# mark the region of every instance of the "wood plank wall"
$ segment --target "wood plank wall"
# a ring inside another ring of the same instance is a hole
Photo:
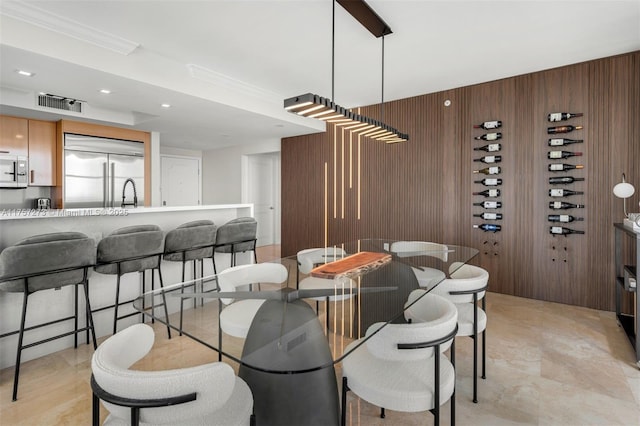
[[[282,139],[282,255],[293,255],[300,249],[371,237],[433,241],[477,247],[481,253],[472,262],[489,270],[491,291],[606,310],[614,310],[613,223],[623,220],[622,201],[614,197],[611,190],[623,172],[640,193],[640,51],[501,80],[385,103],[384,121],[411,136],[407,143],[388,145],[363,138],[359,141],[330,126],[325,133]],[[586,205],[585,209],[568,211],[586,220],[566,225],[586,234],[561,237],[550,235],[547,215],[557,212],[549,209],[548,178],[555,175],[547,171],[548,112],[583,112],[584,116],[563,123],[584,126],[583,130],[571,132],[564,137],[584,140],[583,144],[572,145],[564,150],[585,152],[583,157],[564,162],[586,166],[568,175],[587,179],[565,187],[586,192],[566,200]],[[473,181],[485,177],[471,172],[487,165],[472,161],[484,154],[472,148],[488,143],[472,138],[487,132],[473,128],[473,124],[496,119],[503,121],[501,189],[502,212],[502,233],[486,233],[471,227],[483,221],[471,215],[484,210],[471,204],[484,200],[471,192],[487,189]],[[379,105],[360,108],[360,114],[379,119]],[[638,191],[628,202],[628,211],[638,211]]]

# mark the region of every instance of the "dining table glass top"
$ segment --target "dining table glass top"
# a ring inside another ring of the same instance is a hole
[[[422,289],[427,293],[477,254],[478,250],[468,247],[445,244],[435,244],[425,248],[386,239],[364,239],[325,248],[318,248],[322,261],[314,264],[314,269],[309,273],[300,269],[296,255],[269,261],[282,264],[288,270],[288,279],[281,284],[257,283],[232,293],[219,293],[216,275],[171,284],[145,293],[134,301],[134,308],[156,321],[171,326],[175,338],[191,338],[247,368],[267,372],[289,374],[309,372],[332,366],[356,348],[346,348],[352,341],[358,339],[364,342],[374,334],[366,332],[373,324],[403,323],[408,296],[413,290]],[[219,312],[225,308],[222,298],[226,301],[260,300],[264,301],[254,318],[246,338],[233,337],[218,329]],[[183,320],[180,319],[180,304],[183,304]],[[176,337],[180,330],[183,336]]]

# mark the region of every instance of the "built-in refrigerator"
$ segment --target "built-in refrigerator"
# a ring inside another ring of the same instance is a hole
[[[65,134],[64,143],[64,208],[89,208],[133,206],[135,197],[137,206],[144,206],[144,143],[71,134]]]

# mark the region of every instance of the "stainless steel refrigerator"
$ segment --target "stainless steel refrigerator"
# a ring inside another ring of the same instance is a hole
[[[137,206],[144,206],[144,144],[140,142],[119,140],[71,134],[65,134],[64,145],[64,208],[80,208],[119,207],[123,206],[123,193],[125,207],[133,207],[135,198]]]

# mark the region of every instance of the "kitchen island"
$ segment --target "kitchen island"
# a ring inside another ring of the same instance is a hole
[[[60,210],[0,209],[0,250],[30,236],[47,233],[71,231],[82,232],[97,242],[112,231],[127,226],[149,224],[158,225],[165,233],[184,223],[196,220],[211,220],[218,226],[238,217],[253,217],[253,204],[229,204],[219,205],[176,207],[145,207],[132,209],[108,208],[66,209]],[[73,286],[67,286],[59,290],[38,292],[30,296],[27,318],[27,326],[42,323],[54,318],[70,315],[73,311]],[[114,304],[116,276],[105,275],[91,271],[89,277],[89,291],[93,311]],[[19,329],[22,293],[0,293],[0,335]],[[24,350],[22,362],[73,346],[73,336]],[[14,365],[17,334],[0,339],[0,369]],[[141,274],[131,273],[122,276],[121,300],[128,300],[140,294]],[[97,338],[112,334],[113,309],[106,309],[93,314]],[[25,340],[34,341],[68,330],[73,325],[68,322],[25,333]],[[162,262],[163,281],[165,285],[181,281],[181,262]],[[216,253],[216,264],[223,269],[230,265],[229,254]],[[138,315],[119,322],[118,330],[140,320]],[[238,254],[238,263],[248,263],[252,261],[252,254]],[[213,274],[212,262],[204,261],[204,275]],[[123,306],[122,313],[129,311],[130,307]],[[175,304],[170,309],[178,309]],[[187,277],[191,276],[188,268]]]

